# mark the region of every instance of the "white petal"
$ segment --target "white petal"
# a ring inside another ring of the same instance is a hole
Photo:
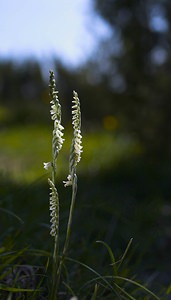
[[[48,163],[43,163],[45,171],[46,170],[48,170],[52,165],[52,163],[50,162],[46,162]]]

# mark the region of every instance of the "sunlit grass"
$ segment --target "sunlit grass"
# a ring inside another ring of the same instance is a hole
[[[3,122],[7,120],[11,117],[10,114],[11,116],[9,109],[8,110],[5,106],[1,105],[0,106],[0,122]]]
[[[25,183],[29,183],[45,175],[42,162],[45,160],[50,160],[51,156],[51,151],[50,147],[51,141],[51,127],[39,125],[29,125],[25,126],[19,126],[7,127],[0,132],[0,172],[5,176],[7,176],[16,182]],[[95,174],[106,169],[117,166],[118,163],[123,160],[128,159],[136,153],[136,142],[124,136],[119,136],[113,133],[108,133],[105,131],[98,131],[100,132],[86,133],[83,142],[85,150],[83,154],[83,158],[82,163],[79,167],[79,173]],[[68,171],[68,151],[70,146],[71,136],[69,129],[64,136],[65,140],[62,153],[60,153],[60,158],[58,164],[58,178],[65,178]]]
[[[37,126],[25,126],[21,127],[16,127],[8,128],[2,131],[1,132],[1,137],[0,141],[1,153],[0,157],[1,167],[1,171],[5,176],[9,175],[8,176],[15,181],[24,182],[30,182],[34,180],[43,174],[42,169],[42,157],[45,155],[49,155],[48,143],[50,140],[48,129]]]

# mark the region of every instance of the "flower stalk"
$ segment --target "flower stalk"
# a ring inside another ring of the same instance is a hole
[[[66,237],[63,250],[60,269],[62,266],[63,262],[64,262],[70,238],[73,214],[75,203],[77,191],[77,178],[76,169],[77,165],[81,158],[81,154],[83,150],[82,144],[81,125],[81,117],[80,102],[78,96],[78,94],[74,91],[73,92],[72,120],[73,132],[73,137],[71,145],[69,163],[69,174],[67,178],[67,181],[63,181],[65,187],[70,186],[72,186],[72,197],[70,207],[69,216],[68,220]]]
[[[49,300],[57,299],[57,289],[58,287],[56,283],[58,281],[57,276],[58,264],[59,264],[58,260],[59,244],[58,246],[59,232],[59,199],[57,190],[55,186],[56,170],[56,162],[59,152],[61,149],[64,141],[63,136],[63,127],[61,124],[61,106],[59,102],[58,96],[58,92],[56,90],[56,85],[53,71],[50,71],[49,93],[50,97],[51,108],[50,112],[53,123],[52,146],[52,161],[50,162],[44,163],[44,169],[48,170],[50,167],[52,172],[51,177],[48,181],[50,188],[50,202],[49,207],[51,220],[50,218],[51,227],[50,234],[54,239],[53,263],[52,268],[52,281],[50,293]]]
[[[60,281],[61,273],[63,265],[66,255],[70,238],[73,214],[75,203],[77,191],[77,178],[76,169],[77,165],[81,158],[82,148],[81,123],[81,118],[80,103],[77,92],[73,91],[72,110],[72,115],[73,137],[71,145],[69,160],[69,175],[67,176],[67,180],[63,182],[65,187],[72,186],[72,195],[67,226],[66,236],[61,258],[59,258],[59,247],[58,243],[59,235],[59,199],[57,190],[55,185],[56,171],[56,162],[59,152],[61,149],[64,141],[63,136],[63,127],[61,124],[61,106],[59,102],[58,95],[55,82],[54,73],[50,70],[50,82],[49,86],[50,90],[51,108],[50,112],[53,123],[52,148],[52,161],[44,163],[44,169],[49,170],[47,169],[51,168],[51,180],[49,177],[48,181],[50,189],[50,218],[51,227],[50,234],[54,239],[53,263],[52,268],[52,279],[50,292],[49,296],[49,300],[57,300],[57,292]]]

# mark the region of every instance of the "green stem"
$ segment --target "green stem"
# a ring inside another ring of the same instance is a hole
[[[65,257],[68,246],[71,233],[71,229],[72,223],[73,213],[75,205],[76,196],[77,190],[77,176],[75,173],[74,176],[72,188],[72,198],[70,208],[69,217],[68,221],[66,237],[63,251],[63,257]]]
[[[73,217],[73,213],[75,205],[76,196],[77,192],[77,176],[75,173],[74,176],[72,188],[72,198],[70,208],[68,221],[66,237],[64,246],[62,255],[59,266],[57,276],[57,285],[59,284],[61,273],[62,268],[65,258],[68,247],[69,242],[71,233],[72,221]]]
[[[55,236],[54,245],[53,259],[52,272],[52,280],[51,287],[50,291],[49,300],[57,300],[57,295],[58,285],[56,284],[57,282],[57,278],[58,262],[58,238],[59,237]]]
[[[57,285],[58,279],[58,238],[59,234],[58,231],[54,239],[54,248],[53,253],[52,270],[52,280],[51,287],[50,291],[49,300],[57,300],[57,296],[58,284]],[[56,168],[56,160],[53,160],[52,165],[52,181],[54,184],[55,186]],[[58,210],[57,208],[58,214],[58,229],[59,227],[59,207],[58,205]],[[58,204],[59,205],[59,202]]]

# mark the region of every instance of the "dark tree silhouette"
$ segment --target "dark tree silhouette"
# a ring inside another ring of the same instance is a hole
[[[139,0],[93,0],[94,9],[95,13],[99,14],[109,25],[112,32],[110,39],[101,45],[98,56],[94,57],[94,63],[96,63],[96,67],[101,74],[101,80],[106,82],[107,90],[113,97],[113,102],[112,107],[116,110],[119,117],[125,121],[125,127],[130,133],[136,134],[145,145],[147,151],[163,158],[171,155],[171,123],[170,119],[171,115],[171,18],[171,2],[168,0],[145,1]]]

